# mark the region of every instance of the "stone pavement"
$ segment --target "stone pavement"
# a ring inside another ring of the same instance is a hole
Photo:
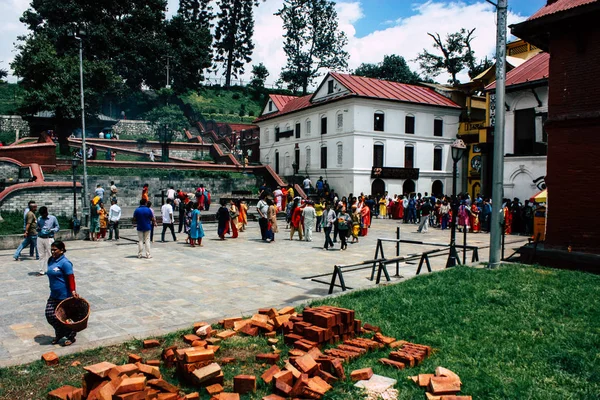
[[[314,233],[314,242],[289,241],[289,234],[284,221],[279,221],[280,230],[274,243],[261,242],[258,223],[250,223],[246,232],[241,233],[239,238],[218,241],[215,224],[205,224],[204,248],[191,248],[185,244],[183,234],[175,244],[168,235],[166,243],[159,243],[161,227],[155,234],[151,259],[137,259],[136,231],[124,230],[120,242],[101,242],[79,241],[67,242],[67,257],[73,262],[78,292],[93,306],[87,329],[79,334],[76,343],[69,347],[51,346],[53,331],[44,318],[44,308],[49,292],[47,276],[37,276],[38,264],[33,258],[15,262],[12,258],[13,251],[0,251],[3,279],[0,286],[0,367],[37,360],[45,351],[55,351],[59,356],[91,348],[162,334],[191,326],[194,322],[202,320],[213,322],[224,317],[251,315],[259,308],[301,304],[327,295],[329,286],[304,278],[332,272],[334,265],[352,264],[373,258],[377,237],[395,238],[396,227],[400,226],[402,238],[443,244],[449,242],[449,232],[431,228],[428,234],[417,234],[415,225],[404,225],[392,220],[374,220],[367,237],[361,237],[359,243],[349,245],[347,251],[339,251],[339,241],[335,250],[323,251],[323,233]],[[346,284],[354,289],[374,287],[375,283],[369,280],[370,269],[344,274]],[[413,263],[400,265],[400,277],[395,277],[395,264],[387,266],[393,283],[415,276],[417,264]],[[436,247],[402,243],[401,255],[416,254]],[[482,247],[489,245],[489,234],[469,235],[468,243]],[[507,254],[526,241],[524,237],[507,237]],[[446,257],[432,258],[433,270],[444,269]],[[387,242],[384,246],[388,259],[395,255],[395,244]],[[481,261],[487,260],[488,249],[480,251]],[[462,244],[462,235],[458,235],[458,242]],[[331,277],[323,277],[323,281],[330,281]]]

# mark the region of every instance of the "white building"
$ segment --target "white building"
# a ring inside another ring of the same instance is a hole
[[[461,108],[455,103],[429,88],[329,72],[314,94],[301,97],[271,95],[261,115],[255,122],[260,127],[260,161],[271,166],[281,176],[293,176],[296,164],[298,175],[310,177],[314,184],[321,175],[340,196],[352,193],[379,194],[388,191],[390,195],[415,192],[450,193],[452,180],[452,160],[449,146],[456,139]]]
[[[506,117],[505,121],[504,196],[508,198],[519,198],[522,202],[541,190],[545,182],[547,159],[547,136],[544,130],[543,126],[548,114],[548,95],[549,53],[540,53],[508,73],[506,80]],[[491,84],[486,90],[495,90],[495,84]]]

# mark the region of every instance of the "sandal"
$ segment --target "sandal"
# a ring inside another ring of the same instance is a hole
[[[70,339],[68,339],[64,342],[63,346],[69,346],[76,342],[76,339],[74,338]]]

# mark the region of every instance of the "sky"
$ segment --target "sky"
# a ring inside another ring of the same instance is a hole
[[[396,54],[404,57],[412,69],[418,72],[418,64],[413,61],[424,48],[433,51],[432,40],[426,33],[438,33],[443,37],[462,28],[471,29],[476,27],[475,38],[472,43],[476,56],[480,58],[493,55],[495,51],[496,29],[496,18],[495,7],[483,0],[338,0],[336,6],[339,27],[348,36],[349,70],[355,69],[362,63],[377,63],[383,60],[384,55]],[[280,17],[273,15],[283,5],[283,0],[267,0],[255,10],[255,49],[252,60],[241,79],[249,81],[251,66],[262,62],[271,73],[266,82],[271,85],[278,79],[280,70],[286,64],[286,57],[282,47],[284,31]],[[28,33],[19,18],[29,5],[30,0],[0,0],[0,68],[7,69],[15,54],[14,46],[18,36]],[[508,0],[509,8],[508,24],[513,24],[524,20],[546,4],[546,0]],[[175,13],[178,7],[178,0],[168,0],[168,15]],[[208,80],[214,82],[223,77],[218,72],[207,74]],[[441,75],[435,79],[441,83],[446,83],[448,75]],[[458,77],[463,81],[469,80],[465,73]],[[8,81],[15,82],[17,77],[10,75]]]

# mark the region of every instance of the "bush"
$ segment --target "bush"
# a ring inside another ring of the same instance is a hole
[[[219,109],[219,114],[225,115],[223,114],[225,114],[225,110],[222,108]]]
[[[248,112],[248,116],[253,117],[255,116],[255,112],[252,110],[251,110]]]
[[[234,100],[239,100],[240,98],[240,94],[238,93],[233,93],[232,98]]]
[[[246,113],[246,111],[245,104],[241,104],[240,106],[239,115],[241,117],[243,117]]]

